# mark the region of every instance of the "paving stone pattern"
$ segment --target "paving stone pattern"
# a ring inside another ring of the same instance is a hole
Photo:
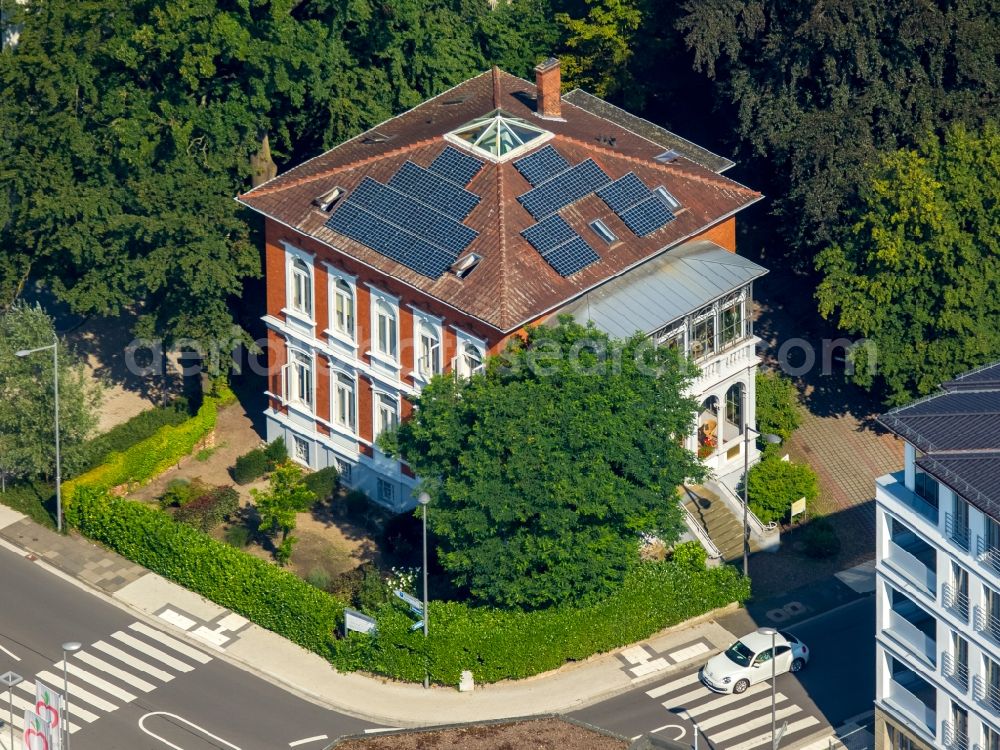
[[[63,571],[85,582],[98,587],[109,593],[113,593],[143,576],[147,571],[116,554],[94,544],[74,534],[64,536],[36,524],[28,519],[22,519],[0,530],[0,537],[31,552],[36,557],[42,559]]]

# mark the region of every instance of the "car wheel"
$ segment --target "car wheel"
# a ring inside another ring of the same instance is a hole
[[[734,694],[741,694],[745,692],[749,686],[749,681],[746,679],[741,679],[734,684],[733,691]]]
[[[799,672],[803,668],[805,663],[801,658],[795,658],[791,664],[790,671],[793,673]]]

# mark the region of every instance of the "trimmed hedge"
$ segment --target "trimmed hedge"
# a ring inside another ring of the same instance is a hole
[[[173,520],[166,513],[132,501],[111,497],[107,493],[81,487],[66,511],[66,521],[88,537],[101,543],[132,561],[177,583],[328,659],[333,657],[333,632],[343,615],[343,604],[294,575],[260,559],[222,543],[191,527]]]
[[[193,416],[186,399],[178,398],[169,405],[154,407],[138,414],[127,421],[92,439],[82,446],[82,450],[86,457],[85,465],[80,472],[90,471],[104,462],[109,455],[117,451],[124,451],[137,443],[150,437],[165,426],[174,426],[182,424]]]
[[[84,487],[97,490],[108,490],[119,485],[143,483],[163,472],[182,458],[192,452],[199,442],[214,429],[219,406],[224,405],[234,398],[231,392],[225,391],[219,396],[207,396],[195,416],[180,424],[161,427],[150,437],[121,452],[114,452],[108,455],[105,463],[63,484],[63,494],[65,498],[73,498],[78,488]]]

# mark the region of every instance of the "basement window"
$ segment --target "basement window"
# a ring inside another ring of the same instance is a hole
[[[618,240],[617,237],[604,222],[598,219],[591,222],[589,226],[598,236],[608,244],[612,244]]]

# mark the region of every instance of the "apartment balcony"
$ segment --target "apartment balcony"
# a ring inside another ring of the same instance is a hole
[[[989,683],[980,675],[975,675],[973,679],[973,692],[976,700],[995,716],[1000,711],[1000,686]]]
[[[969,603],[968,596],[959,590],[951,583],[946,582],[942,584],[942,600],[943,606],[964,623],[968,623],[969,613]]]
[[[942,652],[941,657],[941,670],[943,676],[964,694],[968,689],[969,681],[968,664],[957,661],[952,653]]]
[[[965,552],[970,552],[971,536],[971,532],[968,525],[962,526],[951,513],[945,513],[945,525],[946,535],[949,540],[960,549]]]
[[[977,536],[976,559],[995,574],[1000,575],[1000,548],[993,546],[982,536]]]
[[[894,569],[913,583],[921,587],[932,598],[936,597],[937,585],[936,570],[912,553],[893,541],[891,539],[888,543],[889,550],[883,561],[889,564]]]
[[[1000,617],[998,617],[982,606],[974,606],[973,621],[975,630],[984,634],[995,642],[1000,643]]]
[[[957,729],[952,722],[947,720],[942,723],[942,735],[945,747],[951,750],[968,750],[969,746],[969,740],[967,735]]]
[[[936,662],[936,644],[935,639],[926,633],[924,628],[931,630],[935,623],[933,617],[925,617],[915,622],[894,609],[889,612],[889,624],[887,628],[883,629],[883,633],[889,635],[908,651],[923,659],[927,664],[933,667]],[[912,610],[920,610],[913,606]]]
[[[935,733],[936,723],[936,710],[913,692],[893,677],[889,682],[889,693],[885,700],[890,707],[901,714],[915,724],[926,730],[932,737]],[[915,682],[926,684],[922,679]],[[919,692],[928,692],[925,688]],[[929,693],[933,693],[932,687]]]
[[[939,509],[912,490],[906,487],[904,481],[904,472],[900,471],[880,477],[876,480],[877,488],[883,490],[885,498],[908,510],[925,522],[936,528],[939,521]]]

